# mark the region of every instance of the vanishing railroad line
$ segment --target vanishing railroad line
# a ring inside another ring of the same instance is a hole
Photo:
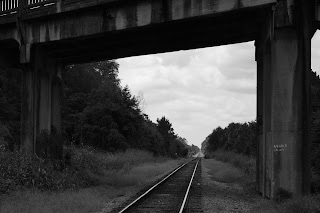
[[[200,158],[196,158],[180,166],[137,198],[133,201],[121,209],[118,213],[131,213],[162,212],[173,212],[177,213],[188,212],[202,212],[201,207],[201,187],[200,183],[201,177],[201,173]]]

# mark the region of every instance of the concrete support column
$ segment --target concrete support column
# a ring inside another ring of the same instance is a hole
[[[34,122],[35,112],[34,106],[35,100],[35,83],[34,81],[35,77],[35,73],[32,68],[30,64],[24,64],[23,67],[22,88],[21,101],[21,149],[29,155],[33,155],[35,152],[35,120]]]
[[[295,4],[288,8],[286,1],[280,1],[261,33],[261,37],[258,42],[262,47],[260,60],[263,65],[259,67],[258,62],[258,79],[262,69],[263,75],[263,106],[259,106],[261,94],[258,89],[258,116],[261,116],[259,109],[263,109],[263,139],[259,139],[259,161],[257,170],[258,174],[259,191],[265,196],[271,198],[275,198],[280,189],[287,190],[295,195],[308,194],[310,190],[310,142],[309,138],[310,124],[310,81],[311,59],[311,39],[313,34],[308,13],[310,6],[308,2],[304,1],[295,1]]]
[[[274,38],[271,45],[272,56],[271,60],[272,78],[271,76],[272,85],[270,89],[272,90],[271,103],[271,130],[270,135],[273,146],[273,167],[271,189],[283,188],[296,194],[301,194],[309,190],[302,185],[309,181],[309,175],[310,171],[307,171],[308,165],[304,164],[309,161],[305,159],[309,154],[308,148],[309,146],[309,138],[308,138],[310,127],[309,120],[310,94],[309,90],[310,86],[309,77],[311,68],[309,61],[311,60],[309,52],[311,51],[311,38],[308,42],[300,37],[295,29],[288,29],[284,28],[275,30]],[[271,194],[277,193],[273,189]]]
[[[61,134],[61,108],[62,88],[61,78],[62,74],[62,67],[60,64],[56,64],[56,74],[53,76],[52,81],[52,85],[51,104],[51,124],[55,129],[57,133],[57,134]]]
[[[263,182],[262,177],[263,177],[262,172],[264,156],[263,158],[264,151],[263,144],[263,59],[262,50],[263,50],[259,42],[255,42],[256,50],[256,56],[255,56],[257,64],[257,120],[257,148],[256,157],[257,155],[256,162],[256,166],[260,171],[257,172],[256,178],[257,190],[261,192],[263,192],[263,188],[261,184],[259,184]]]
[[[263,48],[263,78],[264,80],[263,85],[264,89],[263,94],[263,110],[264,108],[263,115],[263,143],[262,147],[263,151],[263,161],[262,182],[263,196],[271,197],[271,193],[272,187],[271,185],[272,181],[272,174],[273,170],[271,162],[273,161],[273,145],[271,139],[271,111],[272,91],[271,86],[272,88],[272,83],[271,76],[272,78],[271,61],[271,49],[270,44],[267,40]]]
[[[46,142],[53,142],[51,141],[42,141],[47,139],[38,137],[43,130],[50,134],[53,126],[55,130],[53,134],[61,133],[61,105],[60,107],[61,99],[61,68],[55,59],[49,57],[46,53],[46,51],[36,47],[31,52],[31,62],[24,64],[23,83],[22,106],[22,147],[29,155],[36,154],[41,157],[45,157],[52,152],[51,145]],[[62,143],[57,145],[62,147]]]

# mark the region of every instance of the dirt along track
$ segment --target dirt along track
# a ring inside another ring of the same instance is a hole
[[[156,187],[148,190],[140,196],[116,211],[115,212],[125,213],[129,213],[166,212],[203,212],[201,206],[201,158],[196,158],[186,164],[175,172],[171,174],[171,176],[164,180],[160,183],[158,182]]]

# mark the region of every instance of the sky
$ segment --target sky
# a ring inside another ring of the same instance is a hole
[[[225,127],[232,122],[247,122],[255,120],[256,114],[256,64],[254,56],[255,50],[253,42],[237,44],[183,51],[118,59],[119,67],[119,76],[122,86],[128,85],[133,95],[138,96],[141,100],[141,107],[151,120],[155,122],[157,118],[164,116],[172,123],[175,133],[182,137],[187,139],[189,145],[194,144],[201,148],[201,144],[210,133],[218,126]],[[320,32],[317,32],[312,41],[312,69],[316,71],[320,70]]]

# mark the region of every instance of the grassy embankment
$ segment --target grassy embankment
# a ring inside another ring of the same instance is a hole
[[[218,161],[211,162],[210,168],[215,168],[208,173],[216,180],[220,182],[230,183],[242,181],[246,181],[246,183],[254,187],[256,164],[255,159],[237,153],[220,150],[210,154],[206,157],[213,158]],[[315,213],[320,212],[320,194],[313,194],[308,196],[285,199],[279,197],[280,202],[276,203],[277,207],[276,208],[278,213]],[[289,194],[284,193],[286,197]],[[278,195],[281,196],[281,194]]]
[[[119,197],[123,197],[131,190],[138,190],[149,181],[155,180],[156,178],[174,168],[185,160],[174,160],[162,157],[154,157],[151,153],[137,150],[130,150],[123,153],[112,154],[99,152],[89,148],[77,148],[73,147],[66,150],[70,153],[70,159],[66,162],[62,162],[44,161],[40,159],[29,159],[20,153],[0,152],[0,212],[57,212],[61,213],[70,212],[93,212],[98,211],[105,207],[107,202],[112,202]]]

